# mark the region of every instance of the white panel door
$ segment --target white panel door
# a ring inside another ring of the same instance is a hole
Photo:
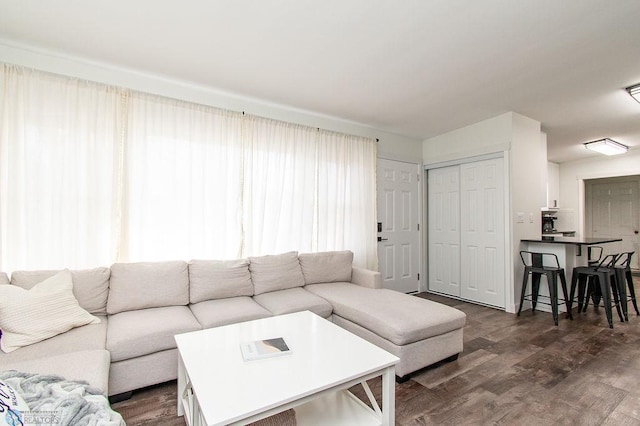
[[[461,283],[460,294],[462,298],[501,308],[505,308],[505,286],[504,195],[503,160],[499,158],[460,165],[461,217],[460,221],[461,267]]]
[[[378,159],[377,179],[378,189],[378,221],[381,227],[378,237],[378,251],[379,267],[382,277],[382,286],[386,288],[406,293],[419,291],[420,253],[419,222],[419,177],[420,165],[384,159]]]
[[[428,219],[429,223],[428,236],[428,260],[429,290],[436,292],[459,297],[460,293],[460,196],[459,165],[428,170]]]
[[[636,176],[625,178],[600,179],[589,182],[590,187],[587,192],[587,205],[591,207],[591,227],[589,235],[595,237],[615,237],[622,238],[623,242],[604,244],[605,253],[616,253],[633,251],[637,252],[633,259],[632,268],[638,269],[638,260],[640,253],[640,243],[638,235],[640,228],[640,178]]]

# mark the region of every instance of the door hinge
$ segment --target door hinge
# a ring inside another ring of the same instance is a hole
[[[417,230],[420,231],[420,224],[417,224]]]
[[[420,279],[420,275],[418,272],[417,276],[418,282]]]
[[[417,177],[417,181],[420,182],[420,175],[418,172]]]

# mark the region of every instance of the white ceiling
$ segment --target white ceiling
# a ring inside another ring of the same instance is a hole
[[[633,147],[640,147],[640,106],[623,89],[640,81],[640,1],[634,0],[305,0],[113,0],[0,0],[0,40],[26,45],[194,83],[287,106],[341,118],[422,140],[511,110],[540,121],[548,137],[549,160],[560,162],[591,156],[580,144],[606,136]]]

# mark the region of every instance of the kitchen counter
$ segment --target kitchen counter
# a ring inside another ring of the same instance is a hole
[[[522,239],[521,241],[525,243],[539,243],[562,244],[568,244],[575,245],[577,248],[576,256],[581,256],[581,250],[582,246],[588,246],[622,241],[622,238],[602,237],[570,237],[548,236],[543,236],[533,239]]]

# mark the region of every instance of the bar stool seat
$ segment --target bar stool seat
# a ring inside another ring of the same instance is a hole
[[[540,279],[544,275],[546,279],[549,290],[549,297],[555,326],[558,326],[558,306],[561,302],[558,298],[557,284],[559,276],[564,298],[564,302],[567,310],[567,316],[572,319],[567,289],[566,279],[564,269],[560,267],[558,259],[556,255],[552,253],[545,253],[525,251],[520,251],[520,256],[525,267],[523,277],[520,305],[517,314],[519,317],[525,300],[531,300],[532,304],[532,311],[534,312],[538,302],[539,294]],[[527,295],[527,286],[529,279],[530,275],[532,284],[530,295]]]
[[[580,266],[573,269],[571,288],[570,307],[573,301],[576,287],[578,287],[578,312],[585,312],[587,307],[590,296],[593,296],[594,306],[598,305],[600,296],[603,300],[606,314],[609,327],[613,329],[612,306],[611,296],[613,292],[615,306],[621,321],[625,322],[626,316],[626,304],[622,305],[620,302],[623,298],[626,302],[626,290],[620,287],[619,280],[616,279],[616,273],[614,266],[620,255],[618,254],[610,254],[601,259],[597,265],[593,266]]]

